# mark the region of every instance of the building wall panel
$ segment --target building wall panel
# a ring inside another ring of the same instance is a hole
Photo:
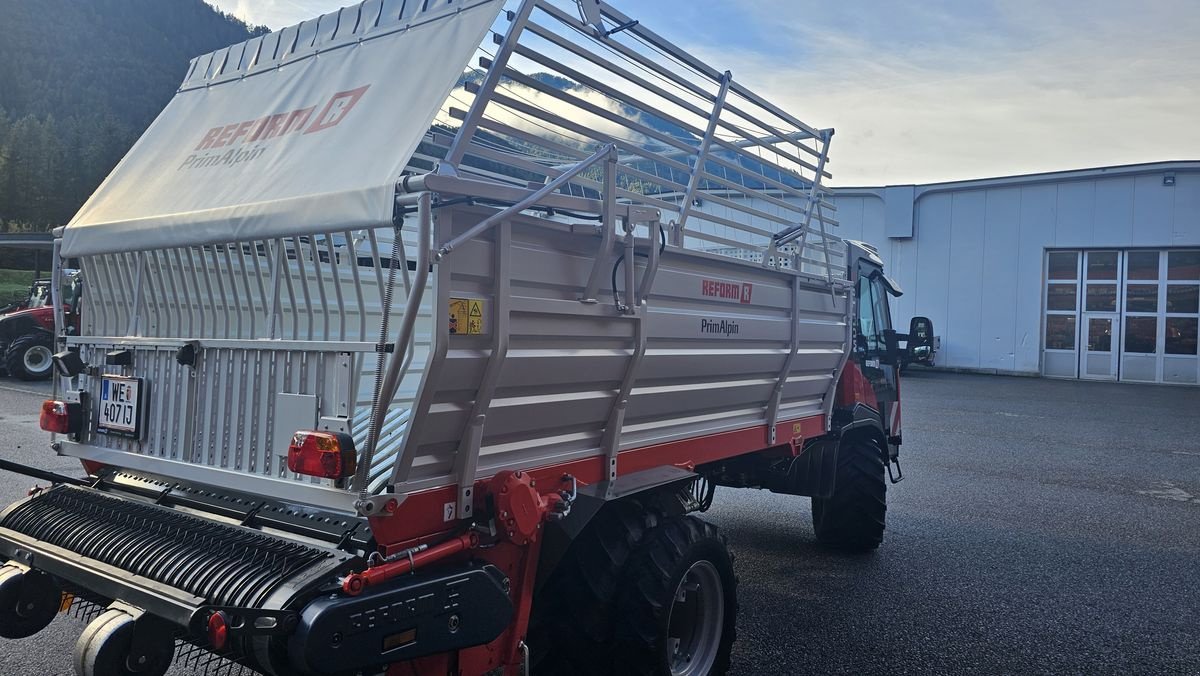
[[[1161,173],[1135,177],[1134,181],[1133,222],[1133,246],[1168,246],[1172,243],[1173,227],[1174,188],[1163,186]]]
[[[1132,245],[1134,224],[1133,216],[1134,192],[1134,181],[1126,177],[1100,179],[1096,181],[1094,219],[1090,244],[1097,246],[1127,247]]]
[[[1020,256],[1020,221],[1021,191],[1013,188],[987,190],[984,224],[984,246],[982,255],[983,285],[978,303],[981,309],[981,326],[979,347],[981,368],[1008,371],[1016,370],[1017,326],[1017,286],[1014,282],[1013,266]]]
[[[1063,248],[1075,247],[1091,241],[1094,236],[1095,206],[1096,184],[1092,180],[1057,184],[1056,222],[1054,243],[1056,247]]]
[[[1176,178],[1176,184],[1172,190],[1173,196],[1173,209],[1175,216],[1173,220],[1172,243],[1177,246],[1192,246],[1200,244],[1200,189],[1200,173],[1177,173]]]
[[[1152,165],[1118,167],[915,187],[912,237],[887,237],[886,218],[896,208],[886,200],[899,192],[882,188],[851,188],[835,198],[843,225],[838,235],[861,239],[880,247],[890,274],[905,288],[905,296],[892,302],[896,327],[903,332],[914,315],[930,316],[942,341],[941,366],[1004,372],[1041,373],[1044,262],[1047,249],[1080,249],[1200,247],[1200,162],[1175,162]],[[1164,185],[1164,173],[1175,174],[1175,186]]]
[[[981,359],[980,348],[982,299],[984,295],[983,270],[987,191],[976,190],[952,193],[952,215],[948,267],[946,331],[954,334],[957,339],[943,350],[945,359],[969,368],[979,368]]]

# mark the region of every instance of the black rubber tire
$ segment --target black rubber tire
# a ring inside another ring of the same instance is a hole
[[[52,337],[48,332],[39,331],[16,338],[7,348],[4,361],[9,375],[24,381],[48,380],[53,372],[53,363],[47,358],[44,368],[35,371],[26,367],[25,357],[27,352],[34,349],[44,349],[53,354],[53,342]]]
[[[58,613],[62,598],[61,589],[51,576],[37,571],[26,572],[13,566],[2,566],[0,570],[0,637],[8,639],[21,639],[34,635],[50,624]]]
[[[73,655],[74,668],[77,676],[164,676],[174,657],[174,645],[166,646],[153,658],[132,670],[128,662],[135,624],[134,618],[123,610],[111,609],[102,614],[87,626],[76,644]]]
[[[613,641],[616,625],[625,620],[615,611],[615,603],[627,563],[639,544],[659,522],[659,517],[636,500],[624,500],[607,504],[578,536],[546,583],[535,595],[528,634],[534,673],[547,675],[573,674],[599,676],[613,673]]]
[[[883,453],[875,441],[863,437],[853,437],[843,441],[838,451],[834,494],[829,498],[812,498],[812,511],[814,531],[819,542],[829,547],[851,552],[865,552],[878,548],[882,541],[886,518],[886,483]]]
[[[717,587],[709,590],[722,600],[720,609],[713,608],[712,613],[721,618],[720,632],[710,664],[703,673],[714,675],[725,674],[729,668],[731,649],[736,638],[737,596],[737,579],[733,567],[734,558],[725,539],[713,525],[697,517],[688,515],[668,519],[648,535],[632,559],[617,605],[622,622],[617,632],[615,673],[648,676],[670,676],[672,652],[669,644],[671,612],[685,576],[694,565],[708,563],[716,573]]]

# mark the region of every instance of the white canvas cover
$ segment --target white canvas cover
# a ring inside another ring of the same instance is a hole
[[[244,240],[390,223],[396,180],[503,5],[503,0],[445,0],[435,3],[369,1],[195,59],[179,92],[65,228],[62,255],[76,256]]]

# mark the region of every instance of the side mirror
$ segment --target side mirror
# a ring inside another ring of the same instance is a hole
[[[934,331],[932,322],[929,318],[921,316],[911,318],[909,331],[908,342],[910,348],[920,346],[932,346]]]
[[[78,351],[68,350],[52,355],[52,362],[56,372],[63,377],[72,378],[80,374],[86,369],[86,365],[82,360]]]

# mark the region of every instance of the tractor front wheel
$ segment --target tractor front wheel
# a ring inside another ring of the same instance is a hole
[[[812,512],[814,529],[818,541],[832,548],[856,552],[863,552],[875,549],[881,544],[885,527],[886,505],[886,484],[883,452],[876,442],[864,437],[853,438],[843,440],[838,450],[834,494],[828,498],[812,498]]]

